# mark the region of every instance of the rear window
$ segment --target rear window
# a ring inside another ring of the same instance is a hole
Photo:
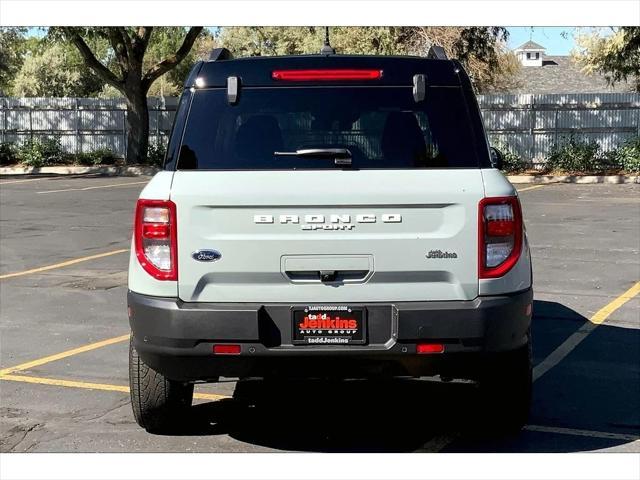
[[[354,169],[466,168],[479,166],[475,143],[462,90],[457,87],[432,87],[427,89],[426,101],[415,103],[411,87],[278,87],[273,88],[243,88],[237,105],[227,103],[226,89],[197,90],[194,94],[179,153],[177,169],[237,170],[316,169],[337,168],[332,158],[297,156],[291,152],[308,149],[349,149]]]

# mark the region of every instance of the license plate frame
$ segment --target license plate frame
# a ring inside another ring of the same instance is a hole
[[[308,305],[291,307],[292,345],[342,346],[363,345],[367,344],[367,310],[364,306],[338,305]],[[301,322],[305,322],[309,328],[302,328]],[[350,320],[356,320],[355,328],[348,328],[354,325]],[[312,328],[308,325],[316,325],[316,328]],[[320,318],[307,318],[312,316]],[[332,320],[334,326],[330,327]],[[313,324],[314,319],[317,323]]]

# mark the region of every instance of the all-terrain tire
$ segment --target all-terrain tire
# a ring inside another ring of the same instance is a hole
[[[496,355],[485,364],[479,380],[480,402],[481,409],[479,413],[481,417],[479,423],[484,433],[492,436],[515,435],[527,424],[531,405],[532,389],[532,355],[530,335],[526,345],[515,351]]]
[[[133,345],[133,334],[130,339],[129,358],[129,374],[131,401],[133,411],[136,422],[148,431],[155,433],[171,433],[184,424],[192,402],[194,388],[193,384],[170,380],[144,363]]]

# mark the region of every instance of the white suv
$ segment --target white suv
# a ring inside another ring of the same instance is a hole
[[[475,380],[479,386],[482,414],[495,430],[518,430],[527,419],[531,392],[531,338],[532,280],[530,255],[517,193],[497,168],[501,156],[490,149],[470,80],[459,62],[442,58],[323,55],[231,59],[224,49],[212,52],[212,60],[194,65],[180,101],[163,168],[142,191],[137,205],[129,271],[130,371],[132,403],[137,423],[151,431],[169,430],[182,421],[192,400],[194,381],[215,381],[220,377],[318,377],[435,376]]]

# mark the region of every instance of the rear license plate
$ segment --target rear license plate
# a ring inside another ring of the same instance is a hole
[[[364,344],[366,340],[366,309],[359,307],[354,307],[339,305],[332,306],[321,305],[317,306],[297,307],[292,308],[292,338],[293,344],[302,345],[341,345]]]

